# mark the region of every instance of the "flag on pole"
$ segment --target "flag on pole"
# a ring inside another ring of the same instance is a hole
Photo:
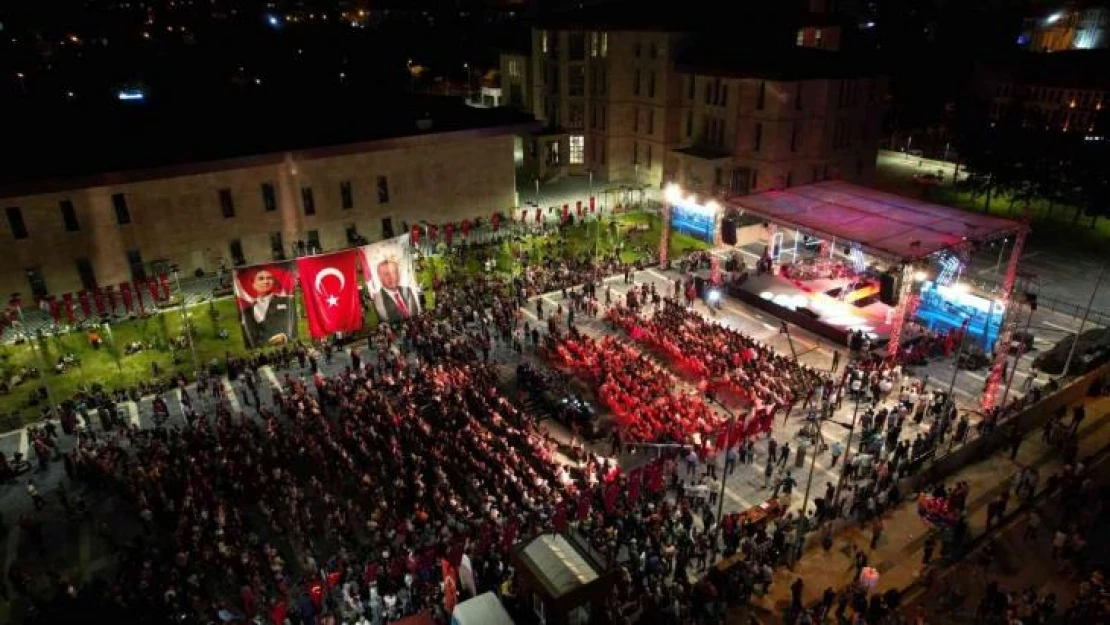
[[[362,314],[356,272],[358,249],[349,249],[340,252],[312,257],[303,257],[297,260],[297,269],[311,336],[316,339],[338,332],[354,332],[362,327]]]

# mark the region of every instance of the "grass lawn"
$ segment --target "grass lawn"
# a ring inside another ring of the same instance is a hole
[[[1090,217],[1082,216],[1075,222],[1075,207],[1057,204],[1050,207],[1048,201],[1038,200],[1029,203],[1028,210],[1023,202],[1011,203],[1009,194],[992,196],[989,214],[1012,219],[1019,219],[1028,214],[1031,223],[1033,241],[1042,246],[1066,252],[1103,254],[1110,237],[1110,219],[1098,219],[1091,228],[1092,221]],[[946,186],[933,190],[931,197],[933,201],[980,213],[985,210],[985,195],[980,195],[973,198],[969,192]]]
[[[56,402],[71,398],[79,389],[98,383],[109,389],[127,387],[153,378],[152,364],[156,364],[164,377],[180,371],[192,377],[193,361],[188,347],[174,350],[170,343],[184,336],[180,307],[173,307],[146,318],[120,322],[101,332],[102,346],[93,350],[85,333],[73,333],[34,340],[34,349],[30,343],[0,346],[0,376],[7,380],[24,367],[38,367],[42,377],[28,380],[0,397],[0,415],[16,415],[9,428],[39,418],[42,406],[28,406],[28,397],[46,381]],[[647,213],[629,213],[603,222],[600,234],[596,222],[580,223],[566,229],[567,254],[593,254],[595,242],[602,256],[619,248],[622,260],[633,262],[656,252],[660,235],[659,216]],[[485,260],[495,260],[494,274],[511,275],[520,268],[515,254],[527,250],[533,259],[540,253],[552,253],[554,238],[549,236],[527,236],[518,242],[503,241],[489,255],[479,252],[454,261],[441,253],[424,257],[418,278],[424,286],[429,309],[434,309],[434,291],[431,287],[433,274],[442,278],[453,272],[471,276],[486,272]],[[247,351],[242,342],[234,298],[228,297],[192,307],[187,310],[194,333],[194,344],[201,367],[213,364],[220,369],[226,355],[239,356]],[[671,257],[691,251],[709,248],[706,243],[684,234],[671,233]],[[54,373],[53,365],[62,355],[71,353],[81,362],[62,374]],[[298,336],[306,341],[309,335],[302,305],[298,297]],[[124,346],[136,340],[154,347],[133,355],[124,355]],[[379,320],[371,306],[364,314],[366,329],[376,328]],[[227,329],[229,338],[220,339],[220,329]]]

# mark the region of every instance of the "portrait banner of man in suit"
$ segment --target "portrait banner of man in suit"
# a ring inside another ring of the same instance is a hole
[[[415,273],[408,234],[399,237],[362,247],[363,275],[366,280],[373,304],[381,321],[390,323],[400,321],[419,314],[422,309],[422,299]]]
[[[290,342],[296,338],[296,318],[294,302],[294,271],[292,262],[280,262],[237,268],[234,273],[234,288],[240,313],[240,320],[245,344],[249,349],[280,345]]]

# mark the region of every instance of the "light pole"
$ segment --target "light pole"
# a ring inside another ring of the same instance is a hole
[[[182,323],[190,350],[194,366],[194,374],[195,380],[199,382],[200,374],[200,367],[193,339],[191,326],[189,322],[186,306],[185,295],[180,283],[179,270],[178,265],[172,265],[171,269],[179,295],[181,299],[181,309]]]
[[[1035,311],[1034,300],[1030,299],[1028,302],[1030,308],[1025,327],[1022,333],[1020,346],[1016,355],[1011,372],[1006,385],[1001,404],[1003,408],[1008,400],[1010,390],[1020,362],[1026,351],[1026,339],[1033,315]]]
[[[730,447],[737,418],[735,413],[723,404],[711,393],[705,394],[709,400],[719,406],[729,417],[726,433],[725,449],[726,455],[726,465],[724,473],[721,477],[721,481],[718,498],[717,522],[719,528],[722,521],[723,511],[728,473],[727,456],[727,452]]]
[[[22,302],[18,293],[13,293],[12,300],[15,305],[20,324],[31,348],[42,368],[41,373],[43,384],[47,394],[47,400],[52,414],[56,416],[60,414],[57,409],[48,379],[49,374],[52,369],[49,363],[45,360],[45,356],[38,350],[36,338],[28,331],[22,308]]]
[[[842,488],[846,469],[851,460],[852,450],[851,446],[855,428],[857,423],[859,404],[860,406],[860,396],[857,395],[854,405],[852,420],[849,430],[849,435],[845,446],[844,455],[845,457],[835,490],[833,500],[836,501]]]
[[[1097,281],[1093,289],[1085,312],[1075,337],[1072,342],[1061,377],[1066,378],[1069,372],[1071,362],[1075,353],[1078,341],[1083,332],[1093,305],[1094,300],[1098,291],[1106,271],[1106,264],[1104,263],[1102,267]]]

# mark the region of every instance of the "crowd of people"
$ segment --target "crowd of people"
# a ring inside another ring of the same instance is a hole
[[[676,379],[667,370],[633,347],[611,336],[596,340],[581,333],[573,325],[566,333],[547,334],[545,348],[553,362],[588,381],[593,387],[600,402],[611,410],[625,441],[690,443],[692,435],[699,434],[703,439],[716,435],[724,423],[694,391],[676,392]]]

